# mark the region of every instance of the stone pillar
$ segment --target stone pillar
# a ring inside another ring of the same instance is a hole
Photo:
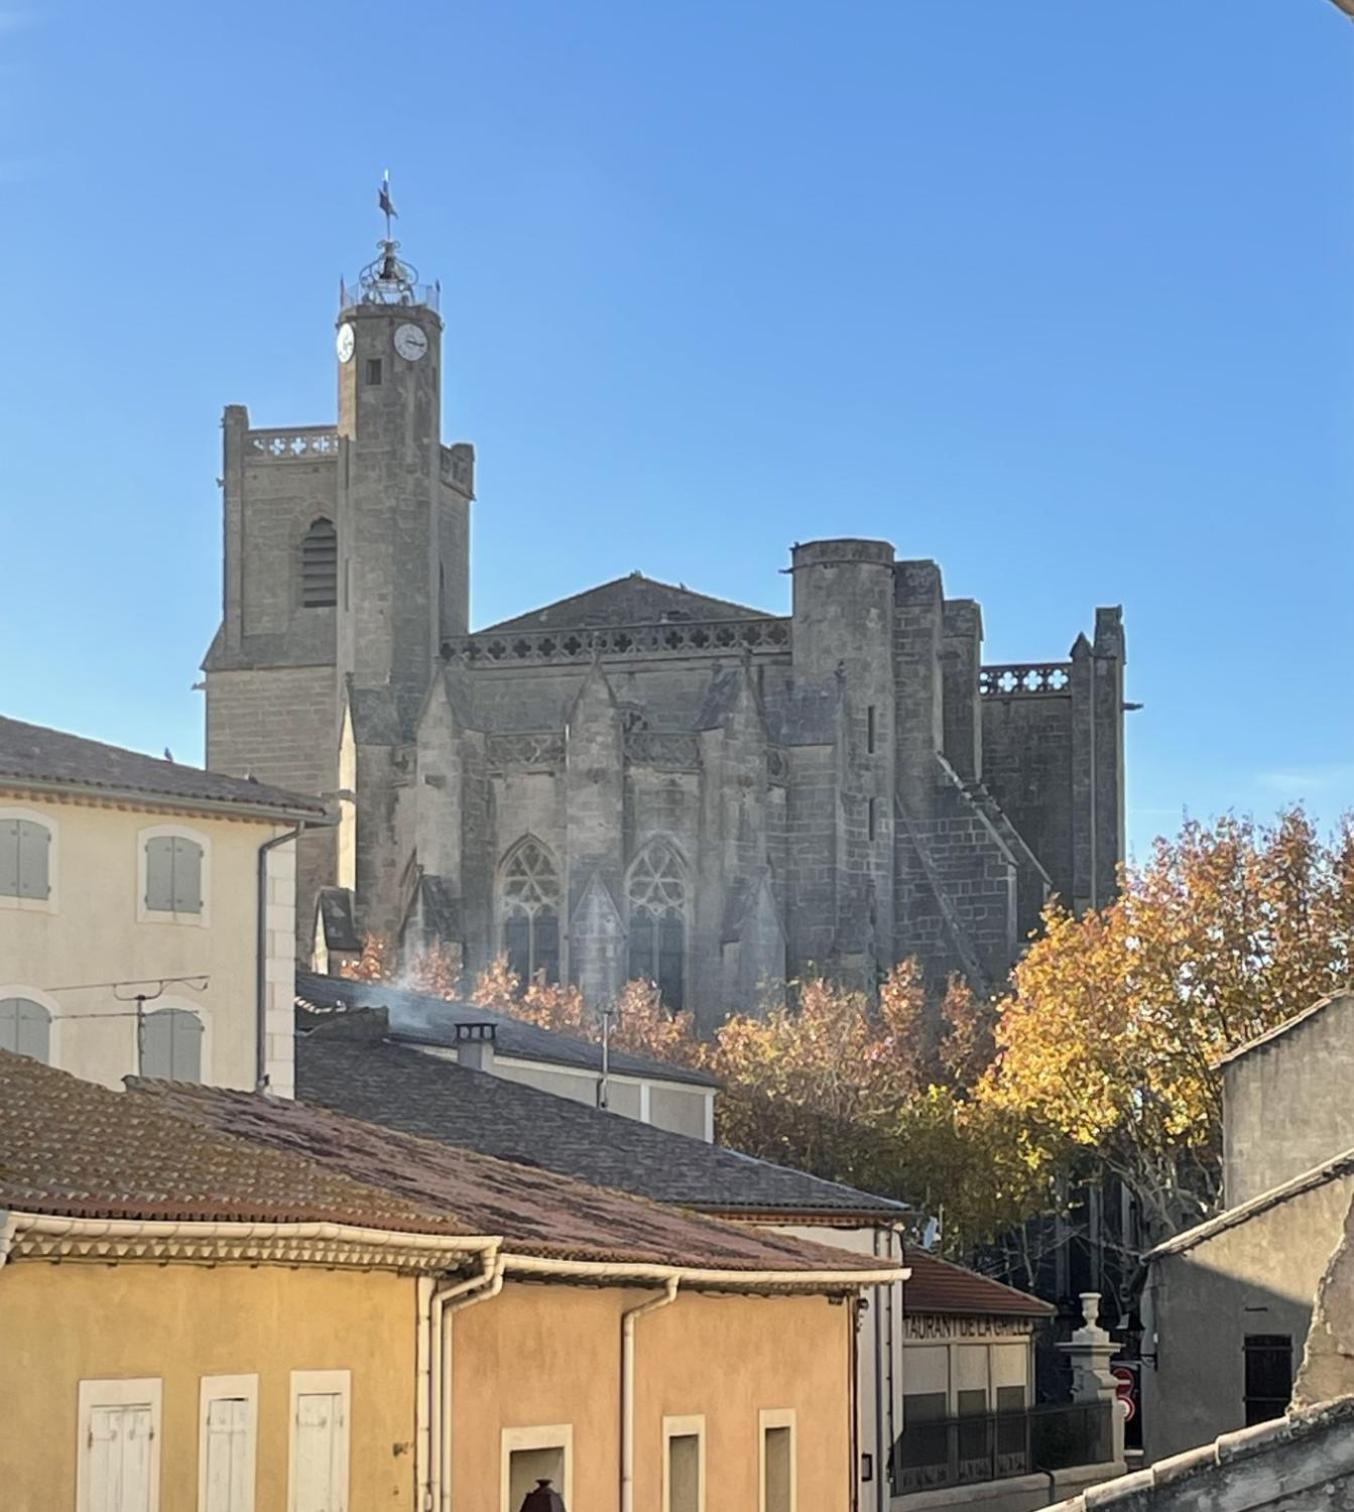
[[[971,598],[943,601],[941,651],[944,755],[959,777],[966,782],[979,781],[982,771],[982,718],[979,688],[982,636],[981,607]]]
[[[1097,1321],[1101,1297],[1097,1291],[1080,1293],[1084,1321],[1068,1341],[1055,1346],[1068,1357],[1072,1374],[1072,1401],[1078,1403],[1110,1402],[1111,1408],[1112,1442],[1111,1461],[1122,1464],[1124,1457],[1125,1412],[1117,1398],[1116,1383],[1110,1369],[1110,1360],[1119,1347]]]

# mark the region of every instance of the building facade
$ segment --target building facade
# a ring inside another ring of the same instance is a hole
[[[833,538],[793,547],[791,613],[774,614],[633,574],[470,634],[469,514],[475,474],[472,447],[441,442],[441,337],[436,300],[388,244],[343,303],[338,322],[338,419],[336,425],[261,431],[238,405],[224,415],[224,620],[206,659],[208,765],[339,798],[340,830],[301,846],[299,935],[309,952],[316,927],[391,935],[412,953],[435,942],[459,952],[469,974],[504,952],[519,972],[573,981],[600,1002],[634,976],[658,980],[670,1005],[693,1007],[705,1022],[754,1003],[763,984],[817,969],[868,987],[897,960],[915,954],[936,979],[960,970],[981,988],[1003,977],[1051,892],[1079,909],[1109,900],[1123,853],[1123,628],[1118,608],[1102,608],[1065,661],[985,667],[980,606],[946,594],[935,562],[898,560],[887,541]]]
[[[293,1095],[292,982],[295,970],[294,855],[296,833],[326,820],[322,804],[308,798],[10,719],[0,717],[0,1046],[117,1089],[128,1075],[138,1074]]]

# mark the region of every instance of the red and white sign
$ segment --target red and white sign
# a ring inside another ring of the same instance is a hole
[[[1136,1368],[1123,1365],[1112,1367],[1111,1373],[1116,1383],[1116,1399],[1124,1404],[1124,1423],[1132,1421],[1136,1414],[1137,1376]]]

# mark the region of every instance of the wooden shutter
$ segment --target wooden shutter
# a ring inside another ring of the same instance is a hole
[[[45,1064],[50,1062],[50,1015],[42,1005],[27,999],[17,997],[0,1000],[0,1048],[33,1058]]]
[[[146,1015],[142,1023],[141,1068],[140,1074],[149,1078],[166,1079],[197,1083],[201,1081],[201,1046],[203,1027],[197,1016],[190,1011],[178,1009],[161,1009]]]
[[[50,896],[49,872],[50,832],[46,826],[35,821],[15,820],[17,830],[17,897],[44,900]]]
[[[302,1393],[296,1399],[295,1485],[292,1512],[344,1512],[342,1500],[344,1478],[342,1460],[343,1446],[342,1398],[339,1393]]]
[[[201,883],[203,850],[196,842],[176,836],[172,841],[173,873],[173,910],[178,913],[200,913],[202,908]]]
[[[246,1398],[225,1397],[208,1401],[205,1427],[204,1512],[251,1512],[253,1505],[253,1487],[249,1484],[250,1436],[252,1430],[250,1404]]]
[[[95,1406],[91,1410],[86,1452],[88,1457],[89,1512],[150,1512],[151,1502],[153,1439],[149,1404]]]
[[[146,842],[146,888],[145,905],[148,910],[162,912],[172,912],[174,903],[174,848],[175,840],[171,837],[153,837]]]
[[[0,819],[0,896],[19,897],[19,821],[15,819]]]

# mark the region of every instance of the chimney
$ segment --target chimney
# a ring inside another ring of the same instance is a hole
[[[494,1072],[495,1025],[490,1021],[459,1022],[455,1026],[455,1040],[458,1063],[463,1066],[490,1074]]]

